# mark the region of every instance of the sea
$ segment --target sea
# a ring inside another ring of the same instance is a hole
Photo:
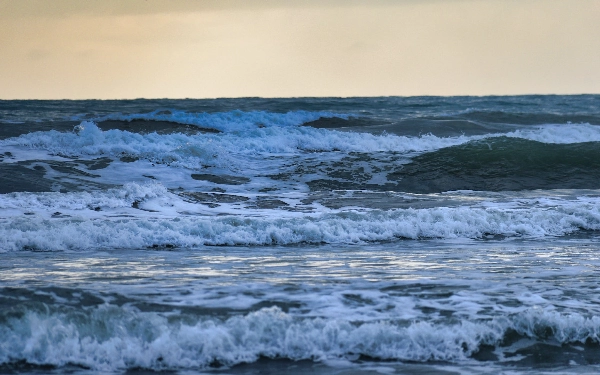
[[[194,99],[168,100],[0,100],[0,374],[293,374],[594,374],[600,372],[600,95],[544,96]]]

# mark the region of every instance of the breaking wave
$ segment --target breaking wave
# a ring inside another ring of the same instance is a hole
[[[367,357],[388,360],[457,362],[467,360],[483,346],[501,346],[511,331],[522,337],[546,342],[571,343],[599,342],[600,320],[595,317],[533,309],[508,317],[502,317],[486,321],[461,321],[445,324],[425,322],[351,322],[341,318],[296,318],[276,307],[266,308],[251,313],[222,320],[205,316],[183,316],[145,312],[129,307],[103,305],[83,310],[19,309],[2,314],[0,326],[0,365],[21,361],[36,365],[75,365],[102,371],[121,370],[136,368],[160,370],[225,366],[254,362],[261,357],[320,361],[329,359]]]
[[[204,245],[280,245],[310,243],[346,244],[429,238],[483,238],[487,236],[530,237],[560,236],[583,230],[600,230],[600,205],[597,198],[590,197],[578,200],[551,199],[547,200],[518,200],[511,203],[466,206],[380,210],[346,210],[320,213],[305,213],[282,210],[272,210],[265,216],[259,211],[245,210],[245,215],[206,216],[206,212],[190,215],[190,205],[158,184],[143,186],[132,184],[120,190],[111,190],[105,193],[13,193],[2,196],[0,207],[8,212],[16,211],[0,221],[0,250],[13,251],[26,249],[51,251],[114,248],[183,247],[196,247]],[[34,210],[29,216],[22,214]]]

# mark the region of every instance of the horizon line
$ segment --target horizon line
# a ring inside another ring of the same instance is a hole
[[[437,97],[443,98],[460,97],[507,97],[530,96],[593,96],[600,95],[600,92],[596,93],[538,93],[516,94],[489,94],[481,95],[469,94],[447,95],[435,95],[431,94],[415,95],[375,95],[353,96],[285,96],[281,97],[259,96],[203,97],[142,97],[120,98],[28,98],[0,98],[0,101],[105,101],[148,100],[198,100],[251,99],[340,99],[363,98],[405,98],[428,97],[432,98]]]

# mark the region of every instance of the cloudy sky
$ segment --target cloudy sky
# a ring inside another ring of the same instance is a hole
[[[600,0],[207,0],[0,0],[0,99],[36,98],[203,98],[252,96],[275,97],[307,96],[468,95],[546,93],[600,93]]]

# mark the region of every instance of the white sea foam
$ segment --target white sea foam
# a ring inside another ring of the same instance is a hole
[[[600,142],[600,126],[587,124],[566,124],[560,125],[551,124],[519,129],[505,134],[510,137],[521,138],[545,143],[558,144],[568,144],[590,142]]]
[[[386,321],[357,324],[342,318],[297,318],[274,307],[222,320],[207,317],[182,319],[168,318],[160,314],[140,312],[133,308],[104,305],[81,312],[41,312],[29,311],[3,319],[0,329],[0,363],[24,360],[28,363],[58,365],[75,364],[102,371],[121,370],[138,367],[152,369],[206,368],[215,363],[228,366],[257,360],[260,356],[323,361],[335,359],[352,358],[359,354],[382,359],[418,361],[465,361],[483,345],[498,345],[510,328],[523,336],[541,340],[554,340],[559,343],[599,341],[600,319],[576,314],[563,314],[533,309],[512,316],[483,321],[462,321],[446,324],[418,322],[396,324],[392,321]]]
[[[430,134],[414,137],[410,137],[387,134],[378,135],[294,126],[273,126],[265,128],[256,127],[236,133],[189,135],[179,134],[140,134],[117,130],[101,131],[94,122],[83,121],[79,127],[79,133],[65,133],[54,131],[36,132],[1,141],[2,146],[23,146],[33,149],[45,150],[50,153],[71,156],[118,156],[126,154],[157,162],[174,164],[194,168],[205,166],[236,166],[243,169],[241,160],[247,157],[267,154],[286,155],[313,152],[395,152],[402,153],[429,152],[479,139],[495,137],[503,135],[549,143],[576,143],[594,141],[600,141],[600,126],[584,124],[560,125],[546,125],[533,128],[521,129],[505,134],[490,134],[483,136],[438,137]]]
[[[59,193],[55,192],[41,193],[18,193],[0,194],[0,210],[15,209],[31,212],[52,212],[58,210],[68,210],[72,212],[92,209],[96,207],[111,208],[121,208],[130,207],[135,202],[144,201],[168,195],[167,189],[163,185],[152,182],[143,184],[131,183],[125,184],[122,188],[114,189],[109,189],[105,191],[95,191],[71,193]]]
[[[157,184],[142,186],[131,184],[120,190],[112,190],[104,194],[96,193],[45,194],[15,193],[3,196],[0,205],[5,212],[16,210],[15,214],[5,216],[0,223],[0,249],[7,251],[26,249],[51,250],[114,248],[141,248],[157,246],[195,247],[205,245],[260,245],[314,243],[344,244],[395,240],[401,238],[413,239],[426,238],[479,238],[489,235],[528,237],[558,236],[581,230],[600,230],[600,206],[597,199],[578,200],[520,201],[510,205],[493,205],[486,201],[472,206],[356,211],[346,210],[315,213],[292,212],[285,210],[226,209],[219,207],[212,214],[206,206],[187,203]],[[205,216],[224,212],[225,216]],[[140,210],[130,206],[136,201]],[[51,214],[59,208],[62,215]],[[27,211],[35,213],[29,216],[21,215]],[[95,212],[95,206],[100,206],[103,211]]]
[[[164,155],[177,159],[186,156],[212,159],[225,153],[271,153],[278,154],[321,151],[371,152],[384,151],[405,152],[428,151],[463,143],[472,139],[465,136],[449,138],[442,138],[431,135],[425,135],[418,137],[410,137],[390,135],[376,135],[303,127],[284,127],[256,128],[235,134],[209,134],[195,135],[173,134],[161,135],[154,133],[144,135],[120,130],[101,131],[93,122],[83,121],[79,127],[79,133],[63,133],[55,131],[29,133],[16,138],[2,141],[3,145],[20,145],[38,149],[45,149],[51,152],[74,156],[85,155],[116,155],[124,153],[159,158]]]

